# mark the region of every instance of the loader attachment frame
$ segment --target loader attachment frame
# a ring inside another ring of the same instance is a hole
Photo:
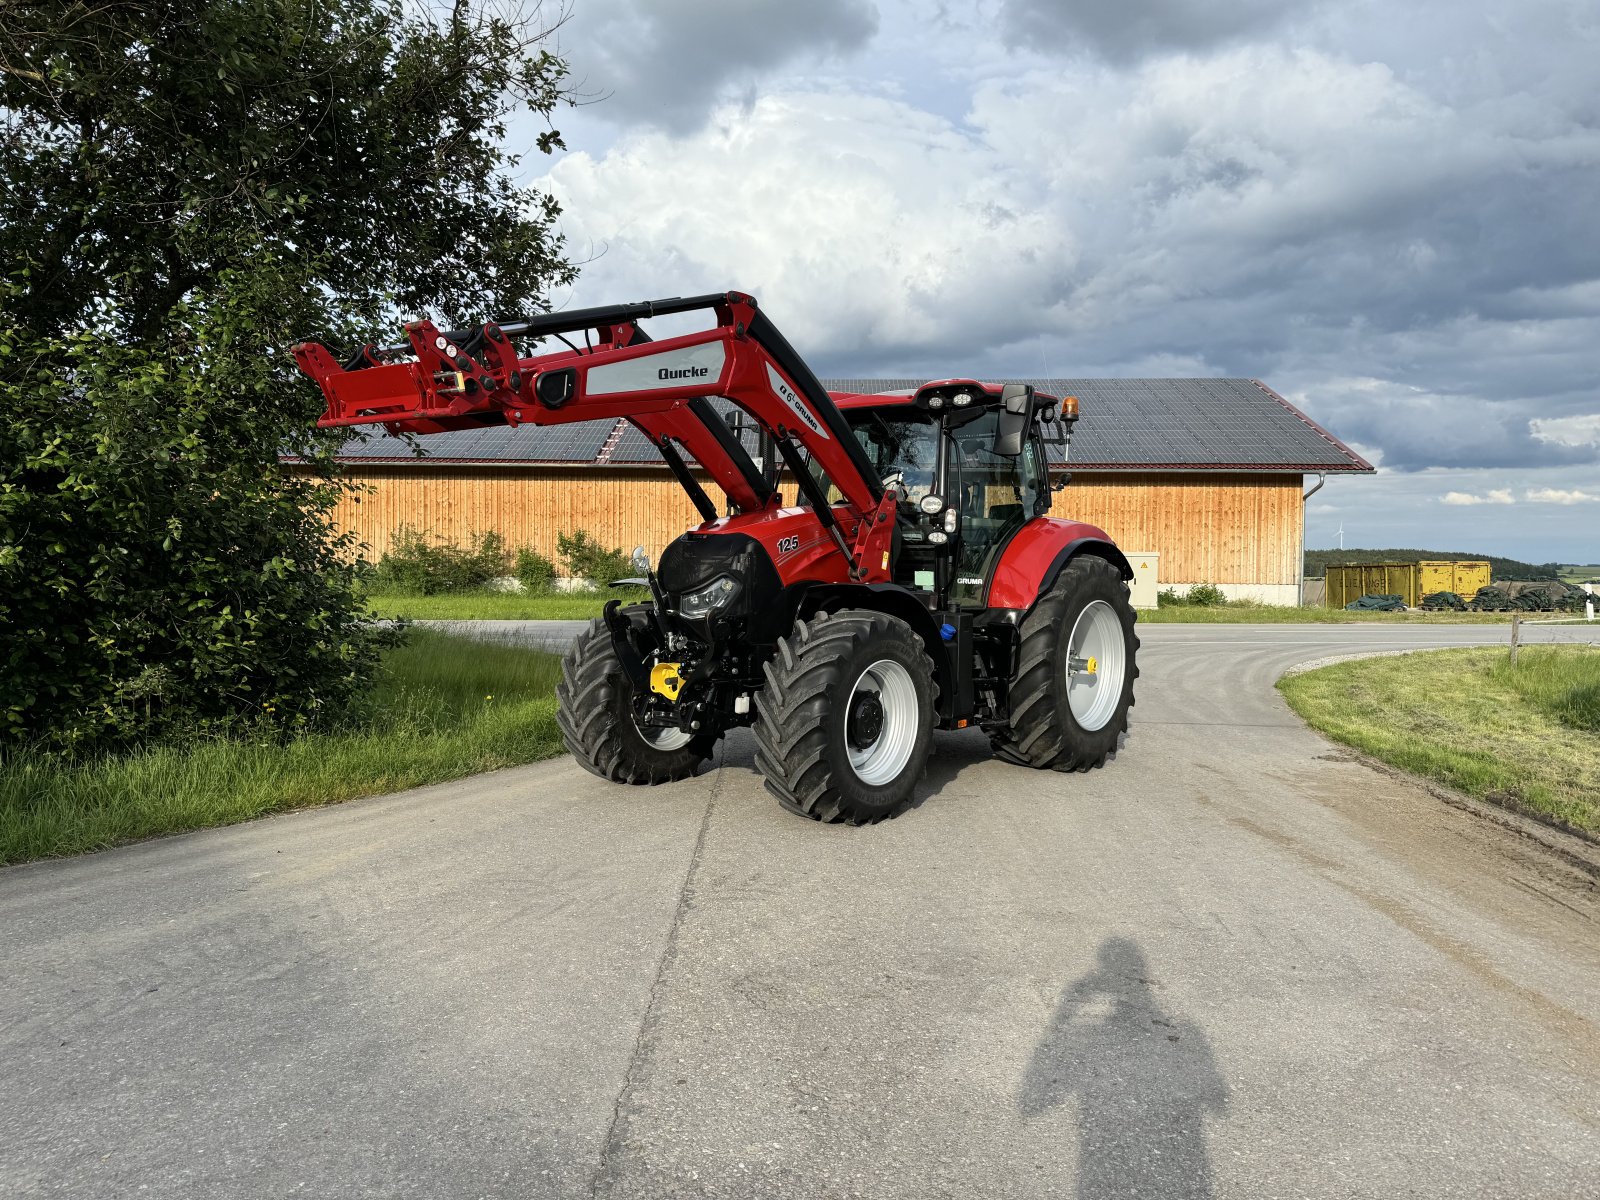
[[[706,399],[722,396],[742,409],[771,439],[799,442],[823,468],[860,520],[893,503],[832,399],[790,344],[747,294],[732,291],[568,311],[446,332],[425,319],[406,325],[408,343],[389,347],[365,346],[342,362],[324,345],[308,341],[292,348],[298,365],[321,386],[327,403],[319,427],[382,425],[392,433],[429,433],[502,424],[552,425],[622,417],[641,429],[679,475],[680,446],[709,473],[739,512],[755,512],[777,504],[777,493]],[[644,335],[638,320],[700,310],[714,312],[714,328],[655,341]],[[565,342],[560,350],[524,356],[516,352],[514,338]],[[585,332],[582,348],[561,335]],[[857,567],[863,547],[857,545],[846,556]]]

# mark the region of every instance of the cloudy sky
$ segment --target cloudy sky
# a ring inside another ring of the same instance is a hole
[[[576,0],[559,42],[591,104],[558,115],[569,148],[532,181],[561,199],[570,250],[588,264],[564,307],[736,287],[753,292],[822,375],[1233,375],[1263,378],[1381,467],[1378,477],[1335,478],[1309,505],[1308,545],[1382,546],[1504,553],[1537,560],[1600,562],[1600,0],[1327,0],[944,0]]]

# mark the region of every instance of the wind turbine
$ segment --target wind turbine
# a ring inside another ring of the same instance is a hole
[[[1344,532],[1342,522],[1342,520],[1336,533],[1339,539],[1339,548],[1341,552],[1344,550]]]

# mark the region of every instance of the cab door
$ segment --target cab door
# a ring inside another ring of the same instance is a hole
[[[999,414],[992,410],[952,431],[949,468],[950,502],[958,506],[960,514],[960,537],[951,592],[952,602],[961,607],[983,607],[990,577],[1006,543],[1040,511],[1038,506],[1048,484],[1038,438],[1027,438],[1022,453],[1012,458],[996,454],[993,449]]]

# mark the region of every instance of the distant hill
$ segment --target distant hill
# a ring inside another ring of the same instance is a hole
[[[1375,562],[1412,562],[1428,560],[1489,561],[1493,578],[1499,580],[1538,580],[1559,578],[1561,563],[1534,564],[1488,554],[1409,549],[1359,549],[1308,550],[1305,554],[1305,575],[1309,578],[1323,578],[1327,565]]]

